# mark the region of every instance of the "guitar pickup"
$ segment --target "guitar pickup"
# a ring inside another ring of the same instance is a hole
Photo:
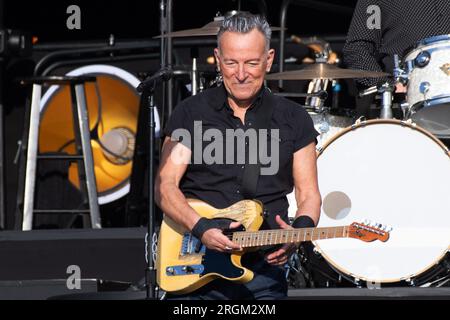
[[[180,276],[185,275],[202,274],[204,270],[204,266],[202,265],[181,265],[179,266],[170,266],[166,268],[166,275],[169,276]]]

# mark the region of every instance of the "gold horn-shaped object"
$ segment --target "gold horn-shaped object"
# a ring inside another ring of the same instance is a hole
[[[99,204],[106,204],[125,196],[129,191],[129,179],[131,172],[134,147],[134,138],[136,132],[140,98],[135,88],[141,82],[130,73],[122,69],[107,65],[89,65],[74,70],[68,73],[69,76],[92,75],[97,77],[97,84],[91,83],[86,84],[85,89],[89,116],[90,130],[94,129],[99,118],[99,100],[101,107],[101,116],[97,131],[99,140],[91,139],[94,162],[94,168],[97,186]],[[44,95],[41,102],[41,122],[39,136],[39,149],[40,153],[49,152],[66,152],[70,154],[75,153],[73,122],[71,107],[70,90],[68,86],[51,86]],[[71,183],[79,187],[77,163],[71,163],[69,170],[69,178]],[[159,116],[155,114],[156,123],[157,135],[159,132]]]

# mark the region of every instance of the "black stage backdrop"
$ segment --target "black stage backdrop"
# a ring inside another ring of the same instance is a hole
[[[160,0],[136,0],[118,1],[96,0],[44,0],[38,1],[4,0],[4,24],[5,28],[23,31],[37,38],[37,46],[30,56],[24,57],[13,56],[8,59],[6,64],[4,90],[5,115],[6,119],[5,130],[6,203],[7,207],[6,229],[11,230],[14,226],[18,179],[18,165],[14,163],[18,141],[22,138],[26,98],[31,92],[18,84],[16,79],[32,75],[36,65],[43,56],[59,49],[80,47],[86,44],[97,46],[107,44],[111,34],[116,42],[141,41],[153,42],[154,46],[148,51],[157,56],[146,60],[124,61],[118,66],[138,76],[140,72],[155,72],[159,67],[159,41],[153,38],[160,33]],[[314,36],[339,40],[329,40],[335,52],[340,50],[351,19],[352,10],[357,0],[293,0],[287,12],[287,36],[293,34],[305,37]],[[271,25],[276,26],[280,25],[281,0],[173,0],[173,31],[202,27],[213,20],[214,16],[238,9],[266,15]],[[69,10],[75,4],[80,10],[80,29],[69,29],[66,24],[74,12]],[[178,61],[189,66],[190,60],[190,46],[176,48]],[[208,44],[203,43],[199,54],[204,58],[211,54],[214,46],[214,37],[208,37]],[[114,213],[115,221],[111,221],[106,227],[124,227],[123,215]],[[118,204],[111,205],[112,210],[124,212],[123,207],[125,200]],[[112,211],[108,207],[102,206],[101,211]],[[65,74],[68,70],[61,70],[55,74]],[[274,32],[273,37],[277,41],[278,33]],[[300,46],[291,43],[299,51]],[[340,6],[341,10],[336,10],[334,6]],[[287,47],[285,52],[293,51]],[[276,41],[273,47],[278,48]]]
[[[110,34],[114,34],[117,38],[146,38],[158,35],[159,31],[159,6],[160,0],[131,0],[125,1],[89,0],[67,0],[55,1],[49,0],[29,1],[5,0],[5,23],[8,28],[21,29],[28,31],[39,37],[40,42],[100,39],[106,39]],[[200,27],[213,20],[214,16],[219,12],[223,14],[229,11],[239,9],[259,14],[263,10],[267,12],[267,17],[271,25],[279,25],[281,0],[184,0],[173,0],[173,30],[180,30]],[[314,2],[334,4],[351,8],[356,4],[356,0],[324,0],[316,1],[306,0],[304,5],[291,5],[288,10],[287,21],[288,33],[292,33],[304,35],[319,35],[346,34],[352,13],[339,13],[324,6],[319,8],[313,8]],[[65,23],[70,14],[66,13],[67,8],[72,5],[78,5],[81,11],[81,30],[68,30]]]

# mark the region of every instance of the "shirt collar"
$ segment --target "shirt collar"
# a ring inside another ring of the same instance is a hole
[[[224,85],[220,85],[222,86],[217,87],[217,93],[215,101],[213,101],[214,105],[214,108],[219,111],[223,109],[225,107],[230,108],[227,99],[228,95]],[[261,103],[265,91],[265,86],[263,85],[257,94],[255,99],[249,109],[257,108]]]

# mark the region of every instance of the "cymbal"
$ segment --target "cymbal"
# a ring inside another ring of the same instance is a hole
[[[346,69],[340,68],[334,65],[323,63],[317,63],[315,64],[307,65],[301,69],[297,70],[283,72],[279,73],[275,73],[266,75],[266,80],[300,80],[323,79],[340,79],[363,78],[377,78],[389,76],[392,74],[382,72],[368,71],[364,70],[350,69]]]
[[[162,36],[164,38],[169,37],[175,38],[176,37],[187,37],[210,36],[216,36],[218,33],[224,17],[217,17],[211,22],[207,24],[200,28],[190,29],[172,32],[166,34]],[[277,27],[271,27],[271,31],[279,31],[283,28]],[[161,38],[160,35],[153,38]]]

